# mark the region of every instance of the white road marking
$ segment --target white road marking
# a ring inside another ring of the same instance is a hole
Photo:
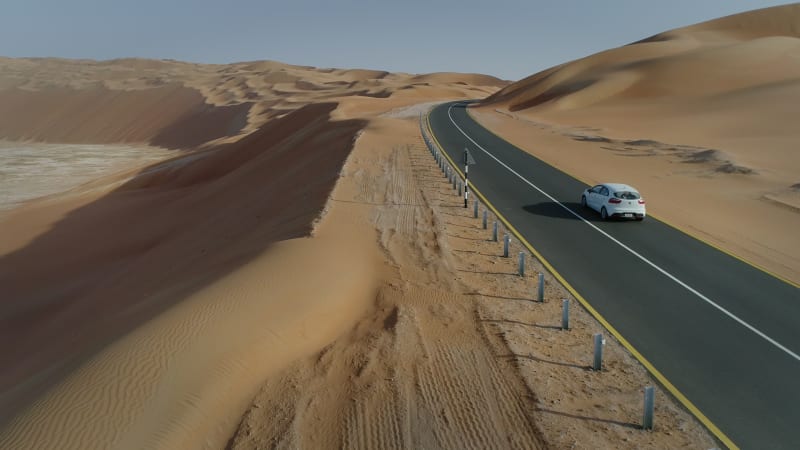
[[[632,254],[664,275],[718,310],[787,354],[796,360],[800,362],[800,356],[734,314],[724,308],[668,272],[646,258],[607,233],[582,217],[515,171],[492,154],[480,145],[467,134],[455,121],[452,116],[451,111],[454,105],[450,105],[448,109],[448,117],[455,127],[471,142],[499,164],[510,172],[571,214],[607,238]]]

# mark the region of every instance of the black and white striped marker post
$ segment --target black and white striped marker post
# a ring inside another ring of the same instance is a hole
[[[469,165],[477,164],[471,155],[466,147],[464,150],[464,178],[464,208],[468,208],[469,196],[469,190],[468,171]]]
[[[469,190],[468,171],[469,165],[465,163],[465,167],[464,196],[464,208],[468,207]]]

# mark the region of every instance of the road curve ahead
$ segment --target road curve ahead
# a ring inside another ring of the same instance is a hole
[[[582,209],[579,196],[587,185],[520,150],[481,127],[468,115],[465,103],[454,102],[437,106],[427,117],[436,142],[463,171],[463,151],[467,147],[477,163],[469,169],[469,179],[482,197],[527,241],[568,284],[568,288],[596,314],[648,368],[655,377],[729,447],[760,449],[800,449],[800,288],[775,277],[649,216],[642,222],[602,222],[595,212]]]

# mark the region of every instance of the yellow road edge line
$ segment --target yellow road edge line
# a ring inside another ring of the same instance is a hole
[[[685,229],[674,224],[670,221],[665,220],[662,216],[653,214],[648,212],[648,216],[652,217],[665,224],[701,242],[746,264],[771,276],[796,288],[800,288],[800,284],[770,270],[756,263],[749,261],[738,255]],[[469,108],[465,108],[467,113],[471,119],[482,126],[486,130],[500,140],[516,148],[519,148],[507,140],[493,131],[485,127],[470,113]],[[595,183],[590,183],[580,177],[578,177],[561,167],[557,167],[546,161],[542,161],[571,177],[587,185],[591,186]],[[529,152],[522,150],[526,153]]]
[[[709,430],[725,445],[732,450],[739,450],[738,446],[728,437],[657,369],[595,309],[591,305],[535,248],[532,244],[527,241],[475,186],[471,183],[471,189],[505,226],[546,268],[581,304],[584,308],[628,350],[645,368]],[[425,124],[429,134],[441,152],[463,179],[464,174],[443,148],[432,131],[429,120],[430,110],[425,117]]]

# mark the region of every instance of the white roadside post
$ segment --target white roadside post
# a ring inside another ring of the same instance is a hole
[[[594,353],[593,360],[592,369],[596,371],[600,371],[602,367],[603,340],[602,334],[594,334]]]
[[[538,292],[537,299],[538,297],[538,302],[544,302],[544,289],[545,285],[544,280],[544,273],[539,272],[538,277]]]
[[[653,386],[647,386],[644,390],[644,408],[643,417],[642,428],[646,430],[653,430],[654,408],[654,403],[655,391]]]

